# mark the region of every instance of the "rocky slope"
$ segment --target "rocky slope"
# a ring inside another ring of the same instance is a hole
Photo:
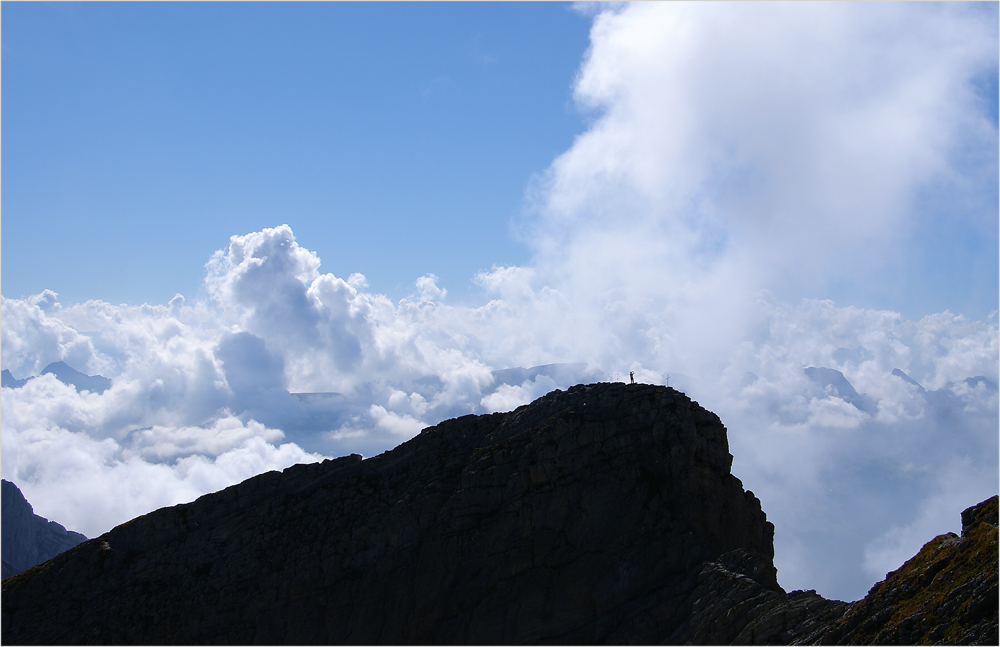
[[[950,533],[936,537],[925,545],[918,554],[874,586],[863,599],[852,604],[825,600],[813,591],[797,591],[786,594],[761,575],[759,558],[742,550],[727,554],[702,567],[692,612],[684,624],[666,641],[671,644],[870,644],[887,645],[932,644],[998,644],[998,591],[997,496],[962,511],[962,537]]]
[[[7,643],[251,644],[378,643],[500,644],[529,643],[782,643],[862,639],[873,621],[892,624],[902,595],[865,606],[825,600],[812,592],[785,593],[778,585],[773,564],[772,529],[757,500],[731,473],[726,430],[717,417],[673,389],[646,385],[598,384],[557,391],[511,413],[447,420],[387,453],[362,461],[359,455],[265,474],[193,502],[149,513],[2,583],[2,642]],[[931,624],[953,617],[989,632],[971,609],[987,598],[991,573],[995,600],[996,562],[994,512],[992,572],[953,558],[956,587],[975,582],[950,614],[925,615]]]
[[[962,533],[960,537],[952,533],[936,537],[925,545],[918,554],[873,587],[865,598],[850,606],[841,619],[803,638],[807,640],[829,644],[1000,644],[998,628],[998,498],[994,497],[962,512]]]
[[[14,483],[0,479],[0,509],[2,516],[0,523],[0,552],[2,552],[2,576],[6,578],[47,560],[87,540],[85,536],[79,533],[68,531],[60,524],[35,515],[32,508]]]

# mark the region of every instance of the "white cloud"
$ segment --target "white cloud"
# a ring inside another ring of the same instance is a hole
[[[259,438],[268,443],[274,444],[285,436],[280,430],[270,429],[253,420],[245,424],[235,417],[224,417],[205,427],[172,427],[154,426],[150,428],[132,431],[122,443],[125,447],[123,455],[127,457],[137,455],[150,462],[157,462],[196,455],[216,457],[226,453],[234,447],[240,447],[253,438]]]
[[[370,413],[376,424],[380,427],[406,440],[418,434],[421,430],[429,425],[407,414],[399,414],[388,411],[383,407],[379,405],[372,405],[370,409]]]
[[[61,321],[47,316],[54,308],[47,307],[43,310],[39,304],[55,303],[56,294],[47,290],[40,294],[25,300],[0,299],[0,311],[4,324],[0,332],[0,344],[3,366],[19,378],[36,375],[47,365],[55,361],[65,360],[83,370],[99,368],[94,362],[94,349],[89,339]]]
[[[593,23],[591,50],[576,83],[577,98],[599,115],[592,127],[555,161],[537,189],[537,216],[527,229],[526,240],[538,250],[540,266],[554,265],[584,289],[600,292],[623,284],[640,294],[659,294],[672,300],[691,291],[710,291],[709,300],[764,286],[786,296],[839,281],[854,281],[863,289],[873,270],[890,268],[913,227],[915,191],[930,178],[940,183],[960,175],[957,156],[971,148],[995,158],[996,130],[982,110],[970,79],[995,67],[996,22],[979,10],[943,6],[653,3],[602,13]]]
[[[550,377],[546,375],[538,375],[532,380],[526,380],[520,385],[501,384],[494,392],[482,399],[481,404],[489,413],[511,411],[522,405],[526,404],[556,389],[556,382]]]
[[[419,293],[419,298],[420,302],[438,302],[443,300],[447,294],[446,290],[437,286],[438,277],[433,274],[428,274],[417,279],[415,283]]]
[[[221,489],[268,470],[283,469],[293,464],[317,461],[320,457],[304,452],[293,444],[273,445],[267,439],[280,438],[281,433],[251,423],[245,433],[231,433],[240,421],[219,420],[209,429],[166,430],[157,428],[143,440],[152,441],[151,435],[166,436],[167,445],[148,445],[144,448],[156,454],[151,461],[145,459],[144,452],[125,449],[112,438],[98,440],[83,432],[73,432],[41,421],[34,427],[9,427],[5,418],[1,438],[3,476],[17,484],[39,515],[57,521],[70,529],[95,537],[116,525],[157,508],[190,501],[203,494]],[[171,463],[161,461],[170,443],[175,443],[183,437],[189,446],[179,448],[179,454],[186,454],[193,444],[207,443],[220,453],[214,456],[194,453]],[[211,433],[221,430],[223,434],[210,438]]]

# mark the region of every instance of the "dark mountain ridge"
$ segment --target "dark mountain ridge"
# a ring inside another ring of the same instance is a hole
[[[872,598],[873,612],[854,604],[825,600],[814,592],[785,592],[778,584],[773,563],[773,530],[755,496],[732,474],[726,431],[718,417],[671,388],[647,385],[595,384],[554,392],[512,412],[447,420],[388,452],[363,461],[358,455],[267,473],[198,500],[144,515],[2,583],[3,643],[251,644],[382,643],[400,644],[781,643],[852,640],[897,623],[893,602]],[[968,642],[996,640],[996,502],[993,515],[969,513],[973,529],[948,545],[967,559],[963,567],[914,567],[922,579],[892,600],[922,592],[952,569],[957,601],[947,613],[926,613],[906,626],[930,633],[949,621]],[[936,565],[943,557],[937,552],[926,558]]]
[[[66,530],[62,525],[34,514],[33,509],[16,485],[6,480],[0,480],[0,491],[2,495],[0,502],[0,514],[2,518],[0,525],[3,578],[8,577],[49,559],[87,540],[85,536],[79,533]]]

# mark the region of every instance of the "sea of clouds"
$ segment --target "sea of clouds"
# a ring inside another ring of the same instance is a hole
[[[975,80],[996,67],[996,7],[881,4],[670,4],[620,5],[595,12],[589,50],[574,85],[576,100],[593,116],[585,133],[530,184],[527,210],[515,227],[535,255],[526,266],[493,267],[473,277],[484,295],[479,305],[452,305],[433,274],[417,278],[409,296],[393,303],[356,274],[344,278],[322,273],[319,255],[299,244],[287,224],[233,237],[207,261],[203,293],[157,305],[62,304],[51,290],[22,300],[2,298],[2,366],[19,379],[35,375],[55,360],[113,381],[104,393],[81,392],[48,373],[2,392],[2,474],[19,486],[38,513],[91,536],[159,507],[187,501],[268,470],[354,452],[375,456],[449,416],[507,410],[577,381],[620,380],[632,370],[639,381],[675,385],[721,416],[728,428],[735,473],[760,499],[776,530],[776,565],[784,588],[812,588],[829,597],[855,600],[934,535],[960,529],[959,511],[997,492],[1000,343],[995,309],[982,321],[945,310],[916,317],[817,298],[833,285],[871,285],[907,269],[907,248],[922,229],[913,201],[931,183],[957,194],[991,176],[995,206],[998,133],[975,90]],[[949,226],[996,239],[995,209],[962,211]],[[504,371],[555,364],[535,371]]]

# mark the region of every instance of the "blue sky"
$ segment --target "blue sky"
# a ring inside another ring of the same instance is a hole
[[[205,259],[231,236],[287,223],[338,277],[361,271],[374,289],[399,299],[419,275],[435,273],[456,301],[470,302],[480,296],[471,278],[494,265],[526,264],[534,250],[515,225],[529,206],[524,197],[531,181],[587,127],[588,110],[572,100],[572,84],[588,44],[589,18],[565,4],[265,4],[12,4],[3,8],[3,129],[5,229],[4,294],[20,298],[49,288],[71,303],[96,298],[115,303],[166,303],[176,292],[195,297],[201,284]],[[930,182],[913,193],[913,218],[891,258],[861,276],[834,276],[787,294],[897,310],[914,317],[947,309],[979,318],[997,308],[996,226],[983,226],[977,215],[998,209],[996,174],[974,148],[963,161],[974,177]],[[996,69],[982,71],[973,82],[984,112],[997,122]]]
[[[447,417],[506,410],[577,382],[627,379],[675,386],[721,416],[728,428],[734,471],[776,524],[775,557],[781,585],[852,601],[937,533],[960,530],[959,511],[997,493],[1000,360],[998,316],[998,5],[994,3],[640,3],[605,5],[445,3],[3,3],[2,8],[2,368],[25,380],[56,360],[113,382],[104,393],[80,392],[49,374],[2,392],[2,469],[41,514],[92,537],[151,509],[192,499],[270,469],[354,452],[375,456]]]
[[[521,211],[525,186],[583,130],[583,118],[572,101],[572,81],[588,43],[589,20],[566,4],[195,3],[89,4],[60,3],[3,5],[4,295],[16,297],[51,289],[70,302],[98,298],[115,303],[165,303],[178,292],[192,297],[200,286],[205,260],[232,236],[287,222],[337,276],[361,271],[378,290],[400,297],[420,274],[436,273],[459,298],[478,270],[527,260],[528,250],[512,238],[508,222]]]

